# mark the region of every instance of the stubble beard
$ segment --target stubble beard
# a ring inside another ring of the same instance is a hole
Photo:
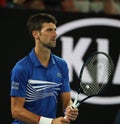
[[[42,43],[43,46],[51,50],[56,48],[56,43],[52,44],[50,43],[48,44]]]

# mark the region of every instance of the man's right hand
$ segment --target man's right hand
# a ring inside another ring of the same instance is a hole
[[[57,117],[59,118],[56,118],[52,120],[52,124],[70,124],[70,120],[66,119],[68,118],[61,117]]]

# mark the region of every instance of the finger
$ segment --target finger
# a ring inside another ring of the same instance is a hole
[[[67,124],[71,122],[70,121],[66,116],[63,118],[62,117],[62,122],[67,123]]]
[[[73,121],[74,120],[76,120],[77,116],[76,115],[72,115],[71,117],[71,115],[67,115],[66,118]]]

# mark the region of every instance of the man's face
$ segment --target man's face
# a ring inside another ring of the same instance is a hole
[[[42,26],[40,33],[40,37],[38,38],[40,38],[40,42],[43,46],[51,49],[56,47],[56,39],[57,35],[56,30],[56,25],[53,23],[44,23]]]

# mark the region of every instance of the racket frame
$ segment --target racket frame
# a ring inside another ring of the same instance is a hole
[[[89,55],[86,59],[81,68],[79,76],[79,88],[76,94],[72,107],[75,108],[79,107],[79,105],[89,98],[95,96],[100,95],[104,88],[105,89],[106,86],[107,88],[107,86],[109,83],[109,82],[113,75],[114,69],[114,64],[112,58],[107,54],[103,52],[102,52],[98,51],[100,52],[95,52]],[[81,83],[81,79],[83,72],[85,66],[88,61],[92,56],[97,55],[98,54],[102,54],[106,56],[110,62],[111,66],[111,74],[107,84],[106,83],[105,87],[101,89],[97,94],[91,95],[88,96],[79,101],[78,100],[79,95],[81,91],[84,93],[85,93],[80,84]]]

